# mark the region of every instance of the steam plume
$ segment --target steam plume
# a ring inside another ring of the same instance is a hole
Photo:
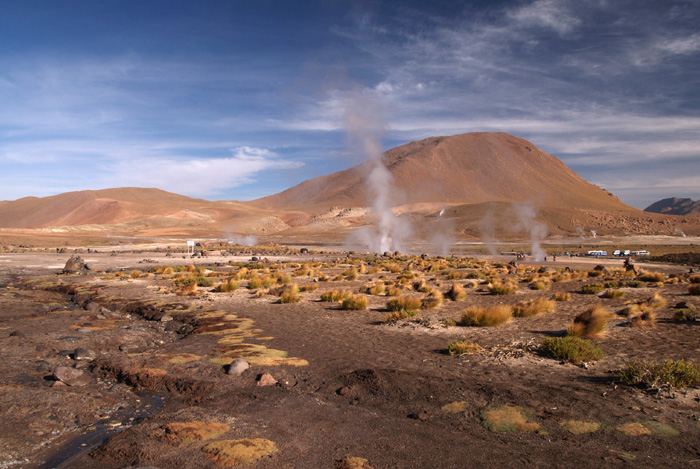
[[[546,253],[541,246],[541,242],[545,237],[547,233],[547,226],[543,223],[539,222],[535,219],[536,215],[536,209],[532,205],[526,204],[514,204],[513,206],[518,222],[518,227],[523,230],[529,232],[531,245],[531,255],[538,261],[544,260]]]
[[[225,230],[225,234],[228,244],[232,244],[244,246],[253,246],[257,245],[258,241],[257,237],[253,235],[247,235],[239,234],[234,232],[234,227],[230,227]]]
[[[371,251],[380,253],[387,251],[400,251],[411,236],[412,230],[409,221],[396,216],[392,210],[392,203],[398,191],[393,185],[393,178],[383,161],[381,138],[385,129],[385,123],[381,111],[375,102],[357,92],[347,103],[345,110],[345,121],[349,148],[360,152],[367,160],[369,171],[367,179],[368,183],[368,193],[376,220],[376,226],[358,231],[359,241]]]
[[[494,256],[498,254],[495,247],[497,240],[495,237],[495,218],[493,210],[488,210],[480,222],[480,231],[485,245],[490,255]]]

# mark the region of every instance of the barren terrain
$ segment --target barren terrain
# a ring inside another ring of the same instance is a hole
[[[689,295],[689,266],[637,264],[638,274],[623,271],[621,259],[601,260],[561,257],[547,263],[524,262],[508,267],[513,256],[469,258],[380,257],[266,248],[213,249],[208,257],[185,258],[182,252],[162,248],[137,251],[110,247],[79,253],[92,269],[85,274],[60,274],[72,252],[18,250],[0,254],[0,342],[3,352],[0,405],[5,423],[0,431],[1,467],[214,467],[237,464],[265,467],[483,467],[631,465],[637,467],[690,467],[700,462],[699,391],[662,386],[647,388],[622,384],[618,373],[631,361],[700,360],[697,321],[677,321],[678,302],[690,310],[700,307],[699,297]],[[547,337],[563,337],[576,315],[595,304],[614,314],[657,294],[664,298],[651,327],[631,327],[628,318],[613,314],[607,317],[607,332],[590,340],[604,351],[604,358],[577,365],[547,357],[540,346]],[[514,319],[498,327],[466,327],[461,313],[470,306],[515,305],[534,298],[550,298],[557,293],[570,293],[569,301],[557,301],[552,312]],[[445,295],[453,284],[465,287],[466,297],[454,301],[444,298],[439,306],[418,310],[415,316],[387,322],[388,291],[367,292],[381,283],[398,295],[424,299],[438,291]],[[332,289],[363,294],[369,302],[366,309],[344,311],[338,301],[320,301]],[[585,285],[607,283],[623,294],[614,300],[580,292]],[[449,342],[475,342],[479,347],[474,354],[448,355]],[[491,295],[490,283],[515,281],[513,294]],[[298,285],[297,302],[279,303],[285,287]],[[251,366],[240,374],[226,374],[229,365],[241,357]],[[60,366],[84,372],[61,380]],[[662,276],[652,281],[639,280],[646,270]],[[234,291],[213,291],[222,284],[237,285]]]

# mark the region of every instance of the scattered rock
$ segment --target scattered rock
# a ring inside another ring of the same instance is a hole
[[[257,385],[260,386],[268,386],[275,385],[277,382],[271,374],[266,372],[258,376],[257,381]]]
[[[429,416],[429,413],[425,410],[421,410],[421,411],[409,414],[408,418],[417,420],[424,421],[428,420]]]
[[[173,317],[169,315],[163,315],[160,319],[161,322],[168,322],[173,320]]]
[[[89,311],[97,311],[100,307],[100,306],[97,302],[91,301],[92,302],[88,302],[85,306],[85,309]]]
[[[226,374],[239,376],[246,370],[250,368],[248,362],[241,358],[238,358],[230,364],[225,367]],[[260,383],[261,379],[259,379],[258,385],[264,385]],[[274,380],[268,373],[268,376]],[[274,382],[271,384],[275,384]]]
[[[81,257],[75,254],[66,262],[62,273],[69,274],[87,274],[91,269],[89,265],[85,263]]]
[[[25,339],[26,337],[26,336],[23,332],[16,330],[9,334],[10,337],[16,337],[21,339]]]
[[[88,384],[92,381],[91,377],[84,371],[69,367],[59,366],[54,371],[53,375],[55,380],[60,381],[70,386],[84,386]]]
[[[124,343],[119,346],[119,350],[122,352],[132,352],[138,350],[141,346],[137,344],[128,343]]]
[[[97,354],[94,350],[86,348],[80,347],[75,349],[72,355],[74,360],[84,360],[91,361],[97,358]]]
[[[76,329],[76,332],[83,333],[88,333],[92,332],[92,330],[88,328],[82,327],[78,327],[80,328]]]

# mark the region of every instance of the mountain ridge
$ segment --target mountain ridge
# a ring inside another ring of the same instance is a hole
[[[658,213],[676,215],[687,215],[700,216],[700,200],[696,201],[689,198],[682,198],[672,197],[657,201],[644,209],[645,212]]]
[[[383,154],[383,162],[395,182],[390,191],[396,195],[392,205],[394,213],[409,218],[421,237],[434,232],[449,232],[456,237],[481,237],[486,223],[498,235],[510,236],[520,207],[527,206],[532,219],[546,225],[549,235],[574,235],[593,230],[600,234],[672,234],[680,228],[687,234],[700,233],[700,219],[682,220],[671,215],[647,213],[626,205],[611,193],[587,182],[563,163],[526,140],[504,133],[472,133],[446,137],[432,137],[393,148]],[[30,197],[0,203],[0,230],[33,230],[59,232],[96,232],[134,236],[201,237],[228,237],[233,234],[251,234],[277,239],[342,239],[356,229],[374,222],[368,177],[374,162],[365,162],[347,169],[308,180],[275,194],[248,202],[197,199],[153,188],[119,188],[70,192],[42,198]]]

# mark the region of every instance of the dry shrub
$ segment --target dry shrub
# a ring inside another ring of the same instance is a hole
[[[402,310],[398,311],[387,312],[384,317],[384,323],[394,323],[400,320],[416,316],[416,311],[406,311]]]
[[[460,272],[452,271],[447,274],[446,277],[449,280],[459,280],[463,279],[467,277],[467,274],[464,272]]]
[[[562,273],[552,277],[552,281],[556,283],[561,282],[563,282],[571,280],[572,276],[569,272],[565,272],[563,273]]]
[[[389,263],[384,266],[384,269],[391,273],[397,273],[401,271],[401,268],[398,264],[394,263]]]
[[[691,275],[688,280],[690,284],[700,284],[700,275]]]
[[[574,336],[568,336],[564,337],[551,337],[545,338],[542,347],[542,353],[546,356],[559,360],[564,360],[574,364],[578,364],[595,361],[601,359],[604,355],[602,350],[587,340]]]
[[[302,292],[309,292],[317,290],[319,288],[318,284],[314,283],[310,284],[299,287],[299,291]]]
[[[461,286],[457,284],[452,284],[451,289],[446,293],[448,298],[453,301],[458,301],[466,298],[467,294],[466,290]]]
[[[354,268],[350,268],[343,272],[342,274],[347,280],[352,281],[356,280],[359,276],[358,270]]]
[[[483,327],[498,326],[509,322],[512,318],[512,309],[510,306],[502,305],[494,305],[496,306],[485,307],[471,306],[464,311],[461,317],[461,321],[462,325],[467,326]]]
[[[631,318],[630,323],[631,326],[637,328],[651,328],[655,327],[656,323],[656,312],[652,309],[644,308],[641,313]]]
[[[368,301],[366,296],[361,294],[354,295],[352,294],[344,298],[341,302],[341,309],[346,310],[363,310],[367,308]]]
[[[667,301],[658,293],[654,293],[652,296],[645,300],[643,304],[655,309],[658,308],[662,308],[667,305]]]
[[[604,285],[597,283],[590,283],[592,284],[587,284],[582,286],[580,290],[580,293],[585,294],[593,294],[597,295],[598,294],[605,288]]]
[[[513,293],[517,290],[515,284],[509,281],[504,282],[499,280],[495,280],[486,286],[488,290],[492,295],[508,295]]]
[[[656,283],[665,281],[665,277],[662,273],[658,272],[642,271],[637,277],[638,280],[645,282],[654,282]]]
[[[603,298],[612,299],[618,299],[624,297],[625,293],[621,290],[609,289],[604,292],[602,296]]]
[[[414,312],[422,308],[422,301],[420,298],[412,296],[405,295],[395,298],[393,298],[387,302],[387,310],[391,312]]]
[[[471,279],[466,282],[465,281],[464,287],[470,289],[475,289],[479,284],[479,280],[473,279]]]
[[[542,297],[517,304],[512,308],[513,315],[517,317],[527,317],[554,311],[554,301]]]
[[[641,314],[641,309],[639,305],[637,304],[630,304],[618,312],[617,314],[624,317],[630,318],[635,316]]]
[[[700,314],[697,310],[690,308],[682,308],[675,311],[673,317],[674,321],[679,322],[694,322],[700,320]]]
[[[656,388],[665,385],[676,388],[680,388],[691,387],[696,388],[700,387],[700,365],[687,362],[681,359],[677,361],[667,360],[661,363],[639,362],[632,362],[628,364],[626,368],[621,371],[620,378],[623,383],[631,385],[642,385],[649,388]]]
[[[688,289],[689,295],[696,296],[700,296],[700,284],[691,284]]]
[[[441,292],[437,290],[432,290],[426,297],[422,299],[422,303],[421,308],[424,309],[432,309],[437,308],[441,306],[443,301],[443,296]]]
[[[261,276],[255,275],[251,275],[249,279],[247,288],[249,289],[266,288],[270,288],[276,281],[271,278],[270,276],[266,275]]]
[[[258,288],[254,293],[254,297],[257,298],[261,298],[271,293],[269,288]]]
[[[386,287],[384,283],[383,282],[379,282],[368,287],[367,289],[367,293],[375,296],[382,295],[386,292]]]
[[[196,296],[197,294],[197,285],[195,282],[191,282],[193,283],[186,284],[181,287],[175,291],[178,296]]]
[[[345,298],[352,294],[349,290],[330,290],[322,293],[320,299],[325,302],[336,302],[341,301]]]
[[[387,290],[387,295],[392,297],[399,296],[404,291],[402,287],[398,286],[390,286]]]
[[[550,283],[546,281],[541,280],[534,282],[529,285],[529,288],[533,290],[546,290],[551,288],[551,283]]]
[[[300,302],[301,298],[298,293],[299,293],[299,289],[296,283],[288,286],[282,287],[273,293],[279,296],[279,303],[286,304],[291,303],[295,303]]]
[[[608,311],[600,306],[594,306],[576,316],[572,325],[566,330],[569,335],[581,337],[595,337],[601,335],[606,331],[610,314]]]
[[[475,342],[463,341],[456,341],[448,343],[448,353],[451,355],[474,354],[482,353],[485,349]]]
[[[232,278],[227,281],[222,283],[222,284],[216,286],[215,291],[218,292],[229,292],[236,291],[239,287],[239,285],[235,278]]]
[[[569,301],[571,298],[571,294],[567,292],[558,292],[553,295],[552,299],[555,301],[561,301],[561,302],[565,301]]]

